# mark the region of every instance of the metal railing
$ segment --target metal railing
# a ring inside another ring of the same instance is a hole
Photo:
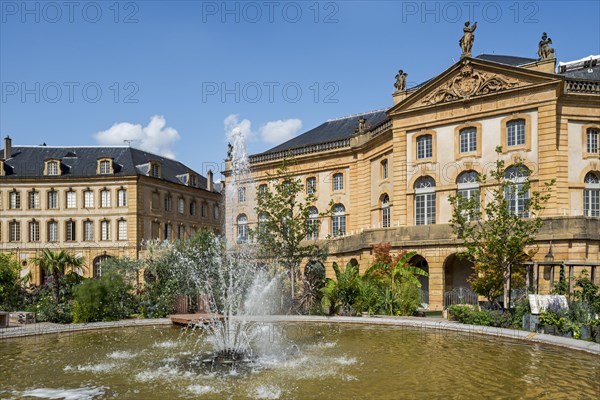
[[[477,294],[470,289],[465,287],[457,287],[448,292],[445,292],[444,297],[444,307],[447,307],[451,305],[478,305],[478,298]]]

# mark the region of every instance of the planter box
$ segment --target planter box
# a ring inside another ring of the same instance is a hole
[[[9,326],[9,313],[7,312],[0,311],[0,328],[7,327]]]
[[[537,315],[529,314],[524,314],[522,320],[522,329],[527,331],[534,332],[539,331],[539,319]]]
[[[560,332],[559,331],[557,326],[543,326],[543,330],[544,334],[548,334],[555,335]]]
[[[580,339],[584,340],[588,340],[591,338],[592,332],[592,327],[590,326],[581,326],[580,328],[581,332],[581,336]]]

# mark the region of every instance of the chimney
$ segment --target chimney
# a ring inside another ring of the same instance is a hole
[[[7,135],[4,139],[4,158],[5,160],[9,159],[12,155],[12,141],[10,137],[8,136]]]
[[[212,170],[209,169],[207,173],[207,190],[211,192],[213,191],[213,174]]]

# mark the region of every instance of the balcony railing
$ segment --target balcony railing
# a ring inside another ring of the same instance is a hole
[[[578,80],[565,80],[565,88],[566,92],[575,93],[600,94],[600,81]]]
[[[266,162],[283,158],[290,154],[294,156],[302,155],[348,147],[350,146],[350,138],[334,141],[310,145],[293,149],[288,149],[270,153],[254,155],[249,157],[249,160],[251,164]]]

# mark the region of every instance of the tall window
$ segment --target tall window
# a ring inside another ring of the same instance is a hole
[[[111,162],[107,160],[104,160],[100,162],[100,166],[99,171],[100,169],[100,174],[110,174],[111,172]]]
[[[243,242],[248,240],[248,233],[247,216],[244,214],[240,214],[237,218],[237,241],[239,242]]]
[[[70,190],[66,192],[66,208],[76,208],[76,193],[77,192]]]
[[[185,229],[184,225],[179,225],[178,228],[178,239],[180,240],[184,240]]]
[[[151,163],[150,166],[150,172],[149,170],[150,176],[158,178],[160,177],[160,169],[159,165],[155,163]]]
[[[268,221],[268,216],[264,213],[260,213],[258,216],[258,225],[259,233],[261,234],[265,234],[267,230],[267,225],[266,225]]]
[[[165,239],[167,240],[171,240],[173,236],[172,235],[172,225],[168,223],[166,224],[165,225]]]
[[[87,208],[93,208],[94,206],[94,194],[92,190],[88,190],[84,191],[84,207]]]
[[[214,220],[218,220],[219,218],[219,206],[218,204],[214,204],[213,207],[213,218]]]
[[[93,239],[93,222],[91,221],[84,221],[83,224],[83,229],[84,241],[92,241]]]
[[[389,200],[389,196],[386,194],[384,194],[381,199],[381,212],[382,228],[386,228],[390,227],[390,213]]]
[[[388,161],[389,160],[386,159],[382,160],[380,165],[381,175],[381,179],[383,179],[383,180],[387,179],[389,175],[388,166]]]
[[[14,191],[9,193],[9,208],[12,209],[20,209],[21,205],[20,200],[21,202],[20,192]]]
[[[65,226],[65,240],[68,241],[75,241],[76,239],[75,235],[76,233],[75,221],[69,220],[71,221],[66,221]]]
[[[584,191],[584,215],[590,217],[600,217],[600,178],[598,174],[594,172],[589,172],[585,177],[584,182],[585,186]]]
[[[337,173],[333,175],[333,190],[336,191],[343,190],[343,174],[341,173]]]
[[[525,188],[524,184],[530,171],[524,166],[512,166],[507,168],[504,175],[505,179],[511,183],[505,190],[505,198],[508,203],[508,208],[511,213],[516,214],[520,217],[528,218],[530,214],[526,211],[529,201],[529,191]]]
[[[117,191],[117,195],[118,207],[126,207],[127,205],[127,190],[125,189],[120,189]]]
[[[35,221],[31,221],[30,223],[29,221],[29,241],[32,242],[39,242],[40,238],[40,231],[39,222]]]
[[[39,209],[40,207],[39,196],[39,192],[35,191],[32,191],[28,193],[28,208],[31,209]]]
[[[13,242],[17,242],[20,241],[20,233],[21,235],[20,228],[20,222],[16,221],[13,221],[9,223],[9,241]]]
[[[421,225],[436,224],[436,203],[435,182],[433,178],[427,176],[419,178],[415,183],[415,225]]]
[[[59,163],[56,161],[51,161],[47,163],[47,175],[51,176],[55,176],[59,175]]]
[[[426,159],[432,157],[432,135],[426,134],[428,135],[422,135],[417,138],[416,143],[417,159]]]
[[[346,222],[345,207],[341,204],[334,204],[332,211],[332,234],[335,238],[335,236],[344,236],[346,232]]]
[[[118,223],[118,240],[123,241],[123,240],[127,240],[127,221],[125,220],[119,220]]]
[[[241,203],[246,201],[246,189],[245,187],[242,187],[238,188],[238,202],[240,202]]]
[[[55,221],[49,221],[47,225],[47,229],[48,239],[49,242],[53,242],[58,241],[58,223]]]
[[[178,211],[180,214],[184,214],[185,210],[185,200],[183,198],[179,198],[178,201]]]
[[[306,238],[308,240],[314,240],[318,239],[319,229],[318,210],[315,206],[308,208],[307,230],[308,232]]]
[[[172,209],[172,198],[170,194],[166,194],[164,200],[164,207],[165,211],[171,211]]]
[[[189,209],[190,215],[194,216],[195,214],[196,216],[196,202],[197,201],[193,200],[190,202]]]
[[[262,184],[258,186],[258,192],[259,194],[263,194],[267,193],[268,188],[267,184]]]
[[[459,134],[460,138],[460,153],[476,152],[477,148],[477,129],[473,127],[461,129]]]
[[[201,215],[203,218],[207,217],[208,211],[208,204],[204,202],[202,202],[201,207]]]
[[[475,219],[479,219],[480,213],[480,186],[478,180],[478,174],[474,171],[467,171],[460,174],[457,179],[457,197],[459,202],[470,201],[472,198],[475,204],[474,214],[466,216],[467,220]]]
[[[317,187],[316,177],[310,177],[306,179],[306,193],[310,195],[316,193]]]
[[[101,221],[101,235],[100,239],[103,241],[107,241],[110,240],[110,222],[106,220],[102,220],[104,221]]]
[[[599,153],[599,133],[598,129],[594,128],[588,128],[586,132],[586,149],[587,153],[590,153],[595,154]]]
[[[47,192],[47,205],[48,209],[57,209],[58,207],[58,194],[56,191],[52,190]]]
[[[525,145],[525,119],[517,119],[508,122],[506,126],[507,136],[506,135],[508,147],[521,145]]]
[[[111,207],[111,195],[110,190],[106,189],[105,189],[100,192],[101,198],[101,207],[106,208]]]

